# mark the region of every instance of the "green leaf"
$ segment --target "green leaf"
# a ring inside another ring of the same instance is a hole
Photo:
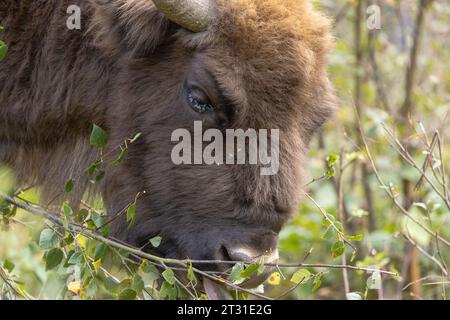
[[[332,257],[335,258],[342,256],[345,250],[345,245],[343,241],[338,241],[333,244],[331,249],[332,253]]]
[[[358,235],[351,236],[347,236],[347,239],[351,241],[362,241],[363,237],[363,235],[362,234],[358,234]]]
[[[135,300],[137,295],[136,291],[135,291],[132,289],[127,288],[120,292],[118,299],[121,300]]]
[[[101,259],[103,258],[105,254],[107,249],[107,245],[104,243],[99,243],[96,247],[94,253],[94,259],[96,260]]]
[[[86,209],[82,209],[76,214],[75,218],[75,222],[79,223],[83,223],[89,214],[89,211]]]
[[[67,254],[67,257],[66,258],[63,266],[65,267],[63,268],[68,268],[70,266],[69,263],[68,263],[71,257],[75,252],[74,250],[70,250]]]
[[[241,275],[244,270],[244,266],[242,263],[238,263],[234,265],[231,271],[229,278],[231,282],[236,282],[242,280]]]
[[[162,285],[159,293],[162,298],[168,297],[167,298],[170,300],[175,300],[177,297],[177,289],[173,286],[168,283],[169,282],[164,282]]]
[[[50,250],[45,254],[46,270],[46,271],[54,269],[56,267],[62,262],[64,255],[62,250],[58,248],[54,248]]]
[[[110,231],[110,226],[107,225],[107,226],[102,227],[100,230],[101,235],[106,238],[109,237]]]
[[[105,171],[101,171],[96,175],[95,180],[97,182],[101,181],[105,176],[106,172],[105,174]]]
[[[356,292],[349,292],[351,293],[347,293],[346,296],[347,300],[363,300],[363,299],[360,293]]]
[[[132,279],[128,278],[126,278],[122,280],[119,284],[120,291],[121,290],[123,290],[131,287],[132,283]]]
[[[264,260],[262,260],[258,267],[257,274],[260,275],[264,272],[265,269]]]
[[[95,124],[94,123],[90,138],[90,144],[96,147],[97,148],[101,148],[105,145],[107,140],[106,138],[106,134],[104,130]]]
[[[362,218],[369,215],[369,213],[365,210],[360,209],[356,209],[351,211],[351,215],[358,218]]]
[[[89,283],[85,285],[85,289],[83,291],[86,295],[94,297],[97,292],[98,292],[98,288],[97,281],[94,280],[96,279],[92,279]]]
[[[170,285],[174,285],[176,282],[176,280],[174,272],[170,269],[166,269],[162,274],[163,277]]]
[[[302,283],[308,281],[313,275],[306,269],[300,269],[293,274],[290,281],[296,284]]]
[[[72,179],[68,179],[70,180],[67,180],[65,184],[64,189],[66,193],[70,193],[73,189],[74,185],[74,180]]]
[[[15,267],[15,264],[7,259],[6,259],[3,264],[3,266],[8,272],[12,272]]]
[[[89,167],[87,171],[89,176],[92,176],[94,174],[98,167],[102,162],[102,160],[97,160],[93,162]]]
[[[82,252],[74,252],[70,257],[67,262],[68,265],[77,265],[81,263],[84,259]]]
[[[126,215],[128,226],[129,228],[133,226],[135,222],[136,214],[136,204],[132,204],[127,210],[127,214]]]
[[[93,262],[92,261],[92,265],[93,267],[95,272],[97,273],[99,270],[102,264],[102,260],[100,259],[97,260]]]
[[[2,207],[1,204],[1,199],[0,202],[0,211],[3,215],[5,219],[9,219],[15,217],[17,213],[17,206],[12,206],[12,208],[11,208],[8,206]]]
[[[43,249],[50,249],[57,245],[59,241],[58,235],[51,229],[47,228],[41,232],[39,242],[39,246]]]
[[[157,236],[149,240],[151,244],[154,248],[158,248],[160,246],[162,239],[160,236]]]
[[[259,264],[253,263],[255,264],[251,264],[245,268],[245,269],[240,275],[240,277],[246,279],[248,278],[257,272],[259,268]]]
[[[140,268],[145,275],[145,281],[147,282],[151,282],[160,278],[160,275],[158,270],[154,265],[149,263],[148,260],[143,260],[139,268]]]
[[[125,148],[123,148],[120,153],[119,155],[113,162],[114,165],[118,165],[118,164],[122,163],[123,160],[127,152],[127,149]]]
[[[132,285],[133,290],[135,290],[137,292],[141,292],[144,288],[144,282],[141,277],[137,274],[135,274],[133,278]]]
[[[64,227],[66,229],[67,229],[69,225],[70,217],[71,216],[73,215],[73,209],[66,203],[63,204],[61,219]]]
[[[5,58],[8,51],[8,47],[4,42],[0,40],[0,61],[4,60],[4,58]]]
[[[107,291],[111,293],[118,293],[119,289],[119,284],[115,282],[115,280],[114,279],[110,277],[106,277],[105,279],[104,277],[103,283],[102,283]]]
[[[326,176],[327,178],[331,178],[335,176],[336,172],[335,168],[328,168],[330,169],[326,171]]]
[[[64,203],[63,206],[63,212],[66,216],[70,216],[73,215],[73,209],[66,203]]]
[[[335,154],[331,154],[326,158],[327,164],[327,166],[330,168],[334,166],[338,161],[339,159],[339,155]]]
[[[335,219],[335,218],[332,214],[328,213],[326,213],[326,218],[324,217],[322,221],[322,225],[325,227],[329,227],[332,223],[334,224],[336,220]]]
[[[104,217],[97,213],[92,211],[91,214],[91,220],[94,224],[96,228],[100,228],[105,225]]]
[[[191,262],[188,262],[188,269],[187,276],[188,280],[192,282],[194,285],[197,284],[197,280],[194,272],[193,267]]]
[[[318,276],[317,274],[313,281],[313,286],[312,291],[314,292],[318,290],[321,286],[322,285],[323,273],[319,273]]]
[[[338,221],[335,221],[334,224],[335,228],[337,228],[340,232],[344,233],[344,231],[342,223]]]
[[[373,290],[377,290],[381,288],[381,275],[379,271],[375,271],[367,280],[367,288]]]
[[[149,261],[144,259],[141,263],[139,267],[142,272],[147,273],[156,271],[157,273],[157,268],[153,265],[148,262]]]

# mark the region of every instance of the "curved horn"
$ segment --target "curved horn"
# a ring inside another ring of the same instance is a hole
[[[194,32],[201,32],[206,30],[215,17],[215,1],[211,0],[152,0],[159,11],[161,11],[166,17],[184,28]]]

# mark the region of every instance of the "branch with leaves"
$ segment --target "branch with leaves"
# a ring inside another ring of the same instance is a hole
[[[40,237],[40,246],[48,250],[45,255],[47,267],[53,269],[63,264],[69,265],[83,262],[91,267],[96,272],[102,271],[99,259],[103,258],[107,248],[113,248],[119,255],[124,256],[130,255],[130,259],[127,258],[127,262],[139,266],[138,270],[146,270],[152,273],[154,277],[160,273],[166,284],[164,293],[169,289],[166,287],[177,285],[186,291],[191,298],[198,297],[197,288],[193,284],[197,284],[196,275],[221,283],[230,289],[249,294],[260,298],[271,299],[255,291],[242,288],[239,284],[257,273],[262,273],[265,267],[290,268],[302,268],[293,275],[292,280],[297,286],[314,276],[305,268],[344,269],[384,274],[391,276],[397,275],[393,272],[371,268],[366,268],[348,265],[316,264],[301,263],[295,264],[246,263],[241,261],[225,261],[181,260],[158,257],[110,237],[105,237],[97,227],[89,227],[90,223],[82,224],[64,220],[59,214],[52,213],[25,200],[17,200],[7,194],[0,194],[1,199],[13,206],[48,220],[53,227],[44,229]],[[62,249],[73,246],[73,240],[81,236],[94,240],[99,242],[94,251],[94,257],[90,260],[86,253],[82,254],[78,250],[69,255]],[[228,273],[222,274],[212,271],[201,270],[193,266],[203,264],[224,264],[232,266]],[[183,271],[187,276],[187,282],[181,280],[174,271]],[[121,292],[118,298],[125,298],[125,293]],[[304,277],[307,272],[310,277]],[[56,230],[60,230],[57,234]]]

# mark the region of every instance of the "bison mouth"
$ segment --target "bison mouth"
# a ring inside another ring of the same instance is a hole
[[[196,275],[199,280],[198,284],[195,286],[195,290],[205,293],[209,300],[233,300],[231,294],[229,293],[225,284],[218,281],[213,280],[205,276]],[[173,242],[167,240],[167,237],[164,243],[158,248],[152,247],[151,249],[149,246],[149,241],[147,240],[144,246],[140,246],[144,251],[155,256],[163,258],[168,258],[179,259],[178,255],[174,249]],[[175,273],[182,283],[188,283],[187,273],[184,271],[175,271]],[[168,242],[172,245],[172,249],[168,250],[167,242]],[[160,266],[158,271],[162,272],[165,270]]]
[[[202,282],[203,288],[209,300],[231,300],[233,299],[231,295],[226,288],[224,284],[220,284],[217,282],[205,277],[202,277]]]
[[[209,278],[202,276],[202,283],[204,291],[210,300],[231,300],[233,299],[231,295],[228,291],[228,285],[219,281],[215,281]],[[253,289],[264,283],[273,271],[273,267],[266,267],[266,269],[263,273],[259,275],[254,275],[243,282],[236,286],[242,289]]]
[[[238,256],[230,257],[225,250],[221,250],[221,255],[216,257],[210,264],[208,260],[192,260],[192,266],[199,271],[195,275],[198,281],[194,287],[188,279],[188,271],[179,269],[174,271],[179,281],[184,284],[188,284],[188,287],[198,292],[205,293],[209,300],[234,300],[230,289],[235,289],[239,291],[242,289],[248,292],[253,289],[264,283],[273,271],[274,267],[265,266],[265,270],[261,273],[255,274],[246,279],[242,282],[236,283],[231,282],[228,277],[235,262],[240,262],[247,265],[251,263],[259,263],[263,261],[272,265],[275,261],[259,256],[250,260],[244,256]],[[180,251],[174,240],[164,236],[158,247],[150,246],[148,239],[145,245],[140,247],[146,252],[161,258],[175,259],[185,263],[186,257]],[[160,272],[164,272],[165,267],[159,266]],[[224,263],[218,263],[219,261]]]

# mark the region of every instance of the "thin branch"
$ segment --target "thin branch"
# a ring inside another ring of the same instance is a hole
[[[328,215],[322,207],[307,193],[305,193],[306,197],[313,202],[313,204],[317,207],[324,217],[332,227],[337,233],[342,241],[347,244],[355,251],[356,251],[356,249],[354,245],[345,238],[345,234],[341,231],[329,217]]]
[[[386,185],[380,175],[373,158],[369,147],[367,141],[364,131],[362,127],[360,117],[358,112],[356,109],[356,114],[359,126],[359,130],[367,156],[377,179],[380,185],[385,192],[392,200],[396,207],[407,217],[422,229],[430,235],[437,238],[440,241],[447,246],[450,247],[450,242],[444,238],[438,233],[432,230],[425,226],[412,216],[410,214],[398,201],[395,194],[392,192],[391,188]]]
[[[183,260],[168,258],[164,258],[142,251],[116,239],[110,238],[106,238],[92,230],[78,224],[69,221],[68,228],[72,231],[77,232],[95,240],[102,242],[118,249],[122,249],[139,257],[152,261],[169,265],[177,265],[186,268],[190,264],[224,264],[233,265],[237,263],[242,263],[246,265],[252,264],[250,262],[236,261],[208,260]],[[320,268],[341,269],[345,268],[350,270],[363,271],[371,273],[376,271],[388,275],[397,276],[397,273],[389,271],[371,268],[359,267],[350,265],[334,264],[316,264],[308,263],[284,264],[264,263],[265,266],[273,267],[292,268]],[[32,214],[36,215],[49,220],[58,225],[64,227],[62,221],[58,216],[39,207],[31,206],[16,200],[5,194],[0,192],[0,197],[9,203]],[[223,281],[223,278],[216,278],[215,280]],[[203,275],[207,272],[202,271],[198,273]],[[192,269],[197,272],[201,270],[194,268]]]
[[[446,277],[450,279],[449,276],[448,270],[434,257],[430,255],[427,251],[420,246],[410,237],[404,233],[402,231],[402,236],[421,253],[427,258],[434,263],[440,268],[442,272]]]

